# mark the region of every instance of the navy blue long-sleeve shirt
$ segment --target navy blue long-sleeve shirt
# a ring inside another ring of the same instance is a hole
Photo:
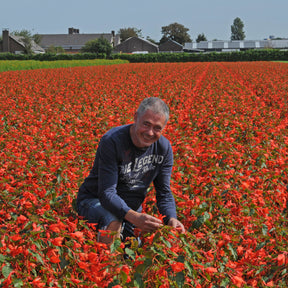
[[[174,198],[171,192],[170,185],[170,180],[173,163],[173,155],[172,148],[168,140],[162,135],[157,141],[147,148],[143,149],[137,148],[133,143],[130,136],[130,124],[118,127],[112,128],[101,139],[96,154],[92,170],[88,176],[80,187],[77,199],[78,203],[82,200],[88,198],[99,198],[102,206],[115,215],[118,219],[123,219],[127,212],[131,209],[136,211],[140,207],[144,200],[150,185],[153,182],[156,192],[157,207],[162,215],[167,216],[164,218],[165,224],[172,217],[177,218]]]

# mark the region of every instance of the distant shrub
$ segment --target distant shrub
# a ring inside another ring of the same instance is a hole
[[[88,41],[81,49],[82,52],[87,53],[91,53],[102,54],[103,56],[106,55],[109,57],[112,52],[112,46],[108,40],[102,37],[101,38],[93,40]]]
[[[46,52],[49,53],[57,54],[61,53],[65,53],[64,47],[63,49],[61,46],[55,46],[51,45],[47,50]]]

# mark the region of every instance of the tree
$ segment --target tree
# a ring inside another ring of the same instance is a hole
[[[41,35],[36,33],[36,35],[35,33],[32,37],[35,43],[39,45],[41,41]]]
[[[18,30],[12,32],[11,34],[17,36],[21,36],[23,37],[32,39],[33,35],[32,34],[29,30],[24,29],[20,31],[16,31]]]
[[[203,32],[202,34],[198,34],[196,41],[198,43],[202,41],[207,41],[207,39],[205,35],[204,34]]]
[[[138,29],[134,27],[129,27],[127,28],[121,28],[118,32],[118,33],[120,36],[120,38],[121,42],[122,42],[131,37],[143,37],[142,34],[142,33],[141,29]]]
[[[109,43],[109,41],[103,37],[93,40],[91,40],[85,43],[85,45],[81,48],[81,52],[94,53],[102,53],[106,54],[106,56],[110,57],[113,48],[112,47],[111,43]]]
[[[245,38],[245,32],[243,31],[244,25],[242,21],[239,17],[238,17],[234,19],[233,25],[231,25],[231,40],[244,40]]]
[[[181,24],[175,22],[167,26],[163,26],[161,32],[163,35],[160,41],[161,44],[165,42],[169,39],[170,39],[177,42],[182,45],[183,45],[187,42],[192,42],[192,41],[188,33],[189,29],[185,27]]]
[[[27,54],[32,54],[32,46],[33,36],[31,32],[25,29],[24,29],[20,31],[14,31],[10,34],[17,36],[21,36],[24,44],[24,53]]]

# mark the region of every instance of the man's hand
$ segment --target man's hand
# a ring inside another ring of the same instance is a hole
[[[140,213],[133,210],[130,210],[126,213],[125,218],[126,220],[133,224],[138,228],[144,232],[152,232],[156,230],[162,226],[163,224],[161,220],[157,218],[150,215],[144,213]]]
[[[185,233],[185,229],[183,224],[178,220],[175,218],[170,218],[168,222],[168,226],[170,226],[177,229],[179,232],[184,233]]]

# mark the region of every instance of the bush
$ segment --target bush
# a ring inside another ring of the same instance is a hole
[[[108,40],[102,37],[101,38],[93,40],[87,42],[83,48],[80,50],[83,52],[89,53],[104,54],[102,55],[106,54],[108,57],[110,56],[112,51],[112,47]]]

